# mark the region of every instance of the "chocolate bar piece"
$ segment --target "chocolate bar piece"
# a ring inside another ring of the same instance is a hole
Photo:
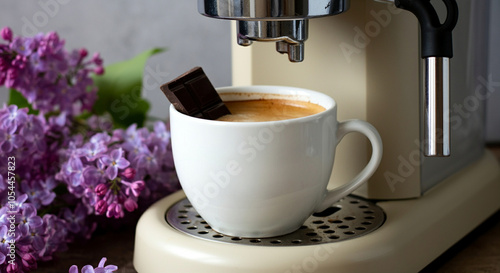
[[[225,115],[230,114],[230,112],[223,102],[201,67],[196,67],[175,79],[167,83],[163,84],[160,88],[178,111],[191,116],[214,120]]]

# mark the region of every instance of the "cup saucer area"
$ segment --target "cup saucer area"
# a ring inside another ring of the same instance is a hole
[[[169,208],[166,212],[165,218],[168,224],[180,232],[202,239],[219,242],[248,245],[263,246],[300,246],[313,245],[336,242],[349,239],[357,238],[373,231],[380,227],[385,222],[385,215],[382,209],[372,202],[352,196],[347,196],[322,212],[313,214],[306,221],[299,229],[291,233],[280,236],[261,238],[247,238],[236,236],[231,236],[220,233],[214,230],[197,212],[186,198],[179,201]]]

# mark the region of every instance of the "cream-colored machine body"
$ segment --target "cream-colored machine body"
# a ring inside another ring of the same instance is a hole
[[[380,132],[384,145],[382,164],[367,185],[355,193],[377,203],[385,212],[385,223],[375,230],[361,237],[338,242],[296,246],[274,246],[242,245],[230,242],[216,242],[195,237],[175,229],[166,219],[166,212],[186,196],[181,192],[164,198],[147,210],[138,223],[135,243],[134,264],[138,272],[218,272],[260,272],[279,273],[312,272],[418,272],[500,208],[500,167],[495,157],[484,149],[483,134],[483,104],[489,92],[486,49],[480,47],[485,44],[488,1],[459,0],[460,18],[454,34],[454,56],[450,61],[450,86],[451,156],[432,158],[422,156],[422,111],[421,98],[422,74],[419,53],[419,25],[413,14],[372,0],[352,0],[348,11],[338,15],[309,20],[309,32],[302,63],[290,63],[287,57],[276,53],[274,43],[254,42],[249,48],[233,44],[233,85],[277,85],[307,88],[328,94],[338,102],[338,120],[362,119],[372,123]],[[338,146],[334,170],[330,182],[333,187],[348,181],[363,168],[370,156],[369,145],[362,136],[351,134]]]

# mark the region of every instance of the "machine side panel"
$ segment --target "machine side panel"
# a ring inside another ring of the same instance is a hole
[[[384,143],[384,153],[382,163],[370,182],[367,197],[374,199],[397,199],[418,197],[421,193],[420,183],[421,153],[420,141],[419,100],[420,93],[419,70],[418,22],[414,15],[390,5],[373,1],[368,1],[364,29],[370,39],[370,43],[366,46],[367,62],[367,101],[368,121],[374,125],[380,132]]]

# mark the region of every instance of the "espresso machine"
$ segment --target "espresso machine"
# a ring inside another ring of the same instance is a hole
[[[181,191],[166,197],[149,208],[142,216],[137,226],[133,266],[141,272],[418,272],[494,213],[500,208],[500,169],[496,159],[484,146],[484,105],[489,94],[494,91],[488,73],[488,30],[490,26],[488,14],[490,1],[456,0],[395,0],[198,0],[198,11],[211,18],[233,20],[232,85],[277,85],[307,88],[328,94],[338,102],[339,120],[360,119],[368,121],[378,129],[384,143],[383,159],[376,173],[365,186],[322,213],[315,213],[296,234],[275,238],[249,239],[218,234],[203,221]],[[363,168],[371,154],[365,139],[356,135],[349,135],[338,147],[334,169],[330,182],[331,187],[339,186],[337,181],[347,181]]]

